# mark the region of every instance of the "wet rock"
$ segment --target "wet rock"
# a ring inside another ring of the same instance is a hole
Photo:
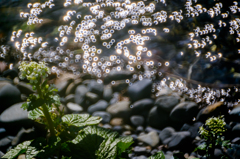
[[[104,96],[103,95],[103,90],[104,86],[103,83],[99,83],[95,80],[90,80],[90,82],[88,84],[88,89],[89,91],[94,93],[98,95],[100,97]]]
[[[68,87],[68,86],[75,80],[69,77],[66,76],[68,75],[63,75],[65,76],[61,78],[61,76],[58,80],[57,82],[56,80],[56,88],[58,89],[58,93],[60,96],[64,96],[67,94],[65,94]]]
[[[178,122],[183,122],[181,123],[192,121],[193,118],[196,117],[197,114],[199,110],[198,109],[198,105],[196,103],[192,102],[183,102],[179,104],[171,111],[170,116],[172,120]]]
[[[88,91],[87,87],[83,85],[80,85],[76,88],[75,93],[75,103],[78,103],[76,104],[82,105],[83,101],[84,102],[86,94]]]
[[[3,72],[2,76],[3,74],[3,78],[4,77],[8,78],[13,79],[16,77],[18,77],[18,70],[14,68],[13,69],[9,69]]]
[[[75,101],[75,95],[74,94],[70,94],[65,97],[66,103],[72,102],[73,104]]]
[[[113,93],[113,97],[109,102],[110,105],[112,105],[118,102],[119,100],[119,94],[120,93],[117,92]]]
[[[108,124],[105,124],[101,127],[108,129],[112,129],[112,126]]]
[[[108,103],[104,100],[99,100],[98,102],[88,107],[88,113],[92,114],[93,113],[97,111],[105,111],[107,109],[108,105]]]
[[[119,81],[119,80],[114,82],[116,83],[112,85],[112,88],[113,92],[120,92],[128,87],[128,83],[125,82],[125,80],[121,80]]]
[[[174,132],[175,134],[175,130],[171,127],[167,127],[163,129],[159,135],[160,140],[164,145],[168,144],[168,143],[170,140],[173,134]]]
[[[0,117],[0,123],[3,124],[4,128],[6,128],[7,132],[11,131],[14,132],[18,131],[21,127],[29,128],[33,126],[33,120],[32,120],[28,118],[28,114],[27,110],[23,110],[21,107],[23,103],[18,103],[13,105],[7,109],[3,111]]]
[[[12,139],[15,137],[12,136],[6,136],[8,137],[3,137],[5,138],[0,139],[0,148],[1,150],[5,150],[10,146],[11,146]]]
[[[99,96],[96,94],[91,92],[87,92],[86,95],[86,99],[88,102],[88,104],[92,104],[96,103],[99,99]]]
[[[133,85],[128,88],[128,94],[132,103],[133,102],[140,100],[140,99],[149,98],[151,97],[152,81],[148,79],[144,79],[140,81],[138,81],[132,84]]]
[[[103,95],[103,99],[109,102],[112,98],[113,97],[113,93],[112,89],[110,85],[106,85],[108,86],[104,86]]]
[[[165,110],[163,111],[168,112],[170,113],[173,108],[180,102],[180,97],[176,96],[164,96],[157,98],[155,102],[155,104],[158,108],[158,110]]]
[[[135,116],[131,116],[130,120],[133,125],[133,126],[137,127],[143,125],[144,125],[144,117],[137,115],[133,115]]]
[[[129,106],[130,102],[128,101],[121,101],[119,102],[109,106],[107,109],[107,112],[111,114],[114,117],[121,117],[125,119],[129,119],[131,112],[131,110]]]
[[[70,103],[66,103],[68,104],[66,105],[69,112],[74,113],[79,113],[83,111],[83,109],[80,105],[75,103],[69,102]]]
[[[12,85],[8,84],[4,85],[0,90],[0,113],[10,106],[16,103],[21,102],[21,94],[18,88]]]
[[[112,130],[118,132],[120,134],[122,134],[123,130],[122,126],[118,125],[117,125],[113,127]]]
[[[102,121],[100,121],[104,124],[109,123],[111,119],[111,115],[108,113],[104,111],[96,111],[91,115],[94,116],[98,116],[102,117]]]
[[[144,135],[140,135],[138,138],[138,140],[147,144],[153,147],[157,146],[159,142],[159,137],[156,131],[151,131],[153,132],[149,132],[149,133]]]
[[[187,131],[182,131],[180,132],[176,132],[172,134],[172,136],[167,144],[168,148],[170,149],[174,149],[183,150],[181,151],[185,150],[185,151],[191,147],[191,133]]]
[[[75,80],[71,83],[69,84],[66,90],[65,95],[73,94],[75,91],[78,85],[79,85],[83,82],[82,81],[81,79],[77,79]]]
[[[146,154],[150,152],[146,147],[141,147],[143,146],[139,147],[141,146],[136,146],[135,148],[134,146],[133,152],[139,155],[144,154]]]
[[[154,128],[161,129],[165,128],[166,126],[170,125],[170,119],[169,114],[163,111],[159,112],[161,111],[157,111],[157,107],[156,106],[152,108],[149,113],[148,120],[148,125]]]
[[[154,101],[152,99],[148,98],[144,99],[142,99],[137,101],[133,103],[131,108],[132,110],[132,114],[135,115],[142,115],[147,116],[146,113],[147,115],[150,110],[154,105]]]
[[[4,128],[0,128],[0,135],[1,137],[5,137],[7,134],[6,130]]]
[[[149,157],[142,155],[141,156],[137,156],[132,158],[133,159],[147,159]]]
[[[191,134],[191,138],[193,138],[193,139],[200,134],[197,132],[199,131],[199,127],[203,125],[203,123],[199,122],[197,122],[192,125],[186,124],[185,124],[182,126],[181,131],[189,131]]]
[[[104,82],[106,84],[110,83],[112,81],[118,80],[122,80],[131,79],[133,74],[133,72],[124,70],[122,71],[116,71],[112,70],[108,75],[109,76],[105,77]]]
[[[223,111],[221,110],[226,108],[223,104],[223,102],[217,102],[212,105],[210,105],[205,108],[201,109],[197,115],[196,120],[204,122],[210,117],[213,116],[217,116],[220,111],[225,112],[229,111],[227,110],[223,110]]]
[[[229,114],[232,120],[237,121],[239,121],[240,117],[240,107],[237,107],[233,109]]]
[[[157,129],[153,128],[149,126],[148,125],[145,129],[145,132],[150,133],[148,132],[155,131],[156,131],[159,135],[161,131]]]
[[[124,121],[123,118],[113,118],[110,122],[110,124],[114,126],[118,126],[123,125]]]
[[[32,86],[24,82],[22,82],[20,81],[17,86],[17,87],[20,91],[21,93],[26,95],[29,96],[29,95],[34,93],[35,92],[32,88]]]

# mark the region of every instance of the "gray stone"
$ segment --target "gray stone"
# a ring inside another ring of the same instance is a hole
[[[144,117],[137,115],[133,115],[135,116],[131,116],[130,120],[134,127],[135,126],[136,127],[144,125]]]
[[[66,105],[69,112],[74,113],[79,113],[83,111],[83,109],[80,105],[75,103],[69,102],[70,103],[66,103],[68,104]]]
[[[191,134],[191,138],[193,138],[193,139],[200,134],[197,132],[199,131],[199,127],[203,125],[203,123],[199,122],[197,122],[192,125],[186,124],[186,123],[182,126],[181,131],[189,131]]]
[[[180,97],[176,96],[162,96],[158,98],[157,98],[155,102],[155,105],[159,108],[157,109],[161,111],[162,110],[163,110],[170,113],[173,108],[180,102]]]
[[[103,90],[104,86],[103,83],[99,83],[95,80],[91,80],[88,85],[88,89],[89,91],[97,94],[98,95],[100,96],[98,97],[102,97],[103,95]]]
[[[9,69],[5,71],[4,71],[2,75],[4,76],[2,77],[8,77],[12,79],[15,79],[13,78],[18,77],[18,70],[15,68],[11,69]]]
[[[138,140],[147,144],[153,147],[157,146],[159,142],[159,137],[156,131],[151,131],[153,132],[149,132],[149,133],[144,135],[140,135],[138,138]]]
[[[151,93],[152,87],[152,81],[148,79],[144,79],[140,81],[138,81],[132,84],[132,86],[128,87],[128,94],[130,98],[131,102],[134,102],[139,100],[142,99],[151,97],[152,91]]]
[[[132,114],[135,115],[144,115],[144,117],[146,113],[147,115],[150,110],[154,105],[154,101],[152,99],[148,98],[144,99],[142,99],[137,101],[133,103],[131,108],[132,110]]]
[[[169,149],[174,149],[174,150],[178,149],[181,150],[185,150],[189,148],[190,146],[191,148],[191,140],[192,142],[190,135],[191,137],[191,133],[187,131],[180,131],[182,132],[177,132],[173,133],[171,139],[168,143],[168,145],[167,143]]]
[[[23,110],[21,107],[23,103],[18,103],[13,105],[7,109],[3,111],[0,117],[0,123],[2,123],[8,132],[9,128],[11,130],[17,131],[18,129],[16,128],[20,127],[23,127],[28,128],[33,126],[33,120],[32,120],[28,118],[28,114],[27,110]]]
[[[159,112],[158,110],[157,112],[157,108],[156,106],[152,108],[149,113],[148,120],[148,125],[154,128],[161,129],[165,128],[166,126],[170,125],[170,119],[169,114],[163,111]]]
[[[114,117],[121,117],[127,119],[129,118],[131,113],[131,109],[129,108],[130,102],[128,101],[121,101],[119,102],[109,106],[107,109],[107,113],[108,112]]]
[[[16,103],[21,102],[21,94],[18,88],[10,84],[7,84],[3,86],[0,90],[0,113],[10,106]]]
[[[174,128],[171,127],[167,127],[163,129],[159,135],[160,140],[164,145],[169,144],[167,143],[171,140],[170,139],[175,131]]]
[[[119,80],[114,82],[116,83],[112,85],[112,88],[113,92],[120,92],[127,88],[128,87],[128,83],[125,82],[125,80]]]
[[[192,119],[198,114],[199,108],[198,110],[198,105],[196,103],[192,102],[183,102],[179,104],[171,111],[170,116],[173,121],[184,123],[187,122],[192,121]]]
[[[103,99],[109,102],[113,96],[113,92],[111,86],[109,85],[105,86],[104,85],[103,95]]]
[[[3,150],[8,148],[11,144],[11,142],[13,138],[12,136],[8,136],[6,137],[5,137],[1,139],[0,140],[0,149]]]
[[[20,81],[17,86],[17,87],[20,91],[22,94],[26,94],[28,97],[31,93],[32,95],[35,91],[32,89],[32,86],[24,82],[22,82]]]
[[[70,94],[65,97],[66,103],[70,102],[74,103],[75,101],[75,94]]]
[[[104,82],[106,84],[110,83],[112,81],[118,80],[122,80],[131,79],[133,74],[133,72],[124,70],[120,71],[116,71],[112,70],[108,75],[109,76],[105,77]]]
[[[78,85],[79,85],[83,82],[82,81],[81,79],[77,79],[75,80],[71,83],[69,84],[67,88],[65,93],[66,95],[73,94],[75,91]]]
[[[88,91],[87,87],[83,85],[80,85],[76,88],[75,93],[75,103],[78,103],[76,104],[82,105],[83,101],[84,102],[86,94]]]
[[[100,121],[104,124],[109,123],[111,119],[111,115],[108,113],[104,111],[97,111],[93,113],[92,116],[98,116],[102,117],[102,121]]]
[[[92,104],[96,103],[99,99],[99,98],[98,94],[93,93],[91,92],[87,92],[86,95],[86,101],[87,99],[89,103],[87,104]]]
[[[97,111],[105,111],[107,109],[108,105],[108,103],[104,100],[99,100],[98,102],[88,107],[88,113],[92,114],[93,113]]]

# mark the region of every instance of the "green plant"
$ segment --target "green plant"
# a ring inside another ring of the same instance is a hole
[[[160,151],[155,154],[149,157],[148,159],[165,159],[165,157],[162,151]]]
[[[43,63],[29,62],[31,63],[22,62],[19,68],[21,73],[20,78],[22,79],[27,78],[32,86],[33,89],[38,92],[35,94],[31,94],[27,100],[27,102],[22,105],[22,108],[27,110],[29,118],[46,125],[49,135],[45,138],[37,138],[31,141],[26,141],[18,145],[5,154],[2,158],[12,159],[21,154],[26,153],[26,159],[37,158],[41,158],[76,159],[111,159],[124,157],[127,158],[126,151],[132,143],[132,137],[119,137],[118,133],[99,127],[95,126],[97,124],[101,121],[101,117],[93,117],[87,114],[70,114],[64,115],[63,110],[59,110],[60,100],[57,94],[57,90],[54,86],[47,84],[47,80],[46,78],[50,72],[49,68]]]
[[[223,116],[219,116],[221,117],[212,117],[207,120],[206,121],[204,125],[200,127],[199,132],[201,136],[205,141],[205,142],[197,147],[196,150],[200,150],[205,151],[205,156],[210,159],[214,158],[214,150],[217,148],[221,149],[224,155],[222,158],[226,157],[229,158],[228,154],[222,149],[225,148],[230,148],[230,144],[229,140],[224,140],[224,138],[223,134],[226,130],[225,126],[226,126]]]

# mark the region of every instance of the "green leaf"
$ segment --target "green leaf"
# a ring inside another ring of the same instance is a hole
[[[124,137],[118,138],[118,134],[117,132],[113,132],[110,130],[95,126],[88,126],[81,130],[75,139],[74,139],[70,142],[69,143],[69,147],[72,152],[71,151],[72,157],[73,159],[77,158],[98,159],[107,159],[107,158],[111,159],[120,158],[120,153],[130,146],[132,142],[132,138],[130,137]],[[118,147],[122,145],[123,147],[121,148]],[[118,143],[122,143],[120,144],[118,146]]]
[[[207,147],[206,143],[204,143],[198,146],[198,147],[194,149],[194,151],[201,150],[206,150],[207,148]]]
[[[31,143],[31,141],[26,141],[22,143],[17,145],[14,149],[12,149],[5,154],[2,158],[12,159],[21,154],[25,153],[28,147]]]
[[[26,159],[32,159],[32,158],[37,156],[40,152],[44,152],[43,148],[46,144],[46,139],[42,137],[40,138],[38,138],[33,141],[32,142],[28,147],[26,153]]]
[[[41,158],[49,158],[49,157],[57,154],[56,152],[60,150],[61,146],[61,138],[59,137],[50,137],[48,143],[38,155]]]
[[[41,116],[45,116],[44,115],[43,111],[38,108],[35,108],[35,109],[28,112],[28,118],[29,118],[33,120],[34,120]]]
[[[43,99],[39,98],[39,96],[31,94],[30,96],[29,94],[29,99],[28,97],[29,102],[23,104],[22,107],[23,109],[27,109],[29,111],[39,107],[43,105],[45,102]]]
[[[147,159],[165,159],[165,157],[162,151],[158,151],[160,152],[157,152],[157,154],[151,156]]]
[[[62,117],[62,121],[67,124],[70,125],[78,127],[81,127],[91,125],[95,125],[99,123],[102,119],[101,117],[93,117],[88,114],[67,114]]]
[[[28,106],[27,102],[25,103],[23,103],[21,107],[22,108],[25,110],[26,110]]]
[[[121,141],[117,143],[118,151],[119,156],[122,152],[124,152],[127,148],[131,147],[130,146],[133,142],[133,138],[129,136],[125,137],[121,137],[118,139],[116,139]]]

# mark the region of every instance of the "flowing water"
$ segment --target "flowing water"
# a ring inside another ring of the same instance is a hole
[[[37,0],[13,1],[0,0],[1,25],[0,30],[1,44],[0,55],[2,60],[7,62],[9,68],[24,60],[44,61],[49,64],[52,72],[59,75],[65,72],[70,72],[76,75],[87,73],[97,77],[99,82],[104,82],[104,78],[110,73],[116,71],[128,71],[133,73],[132,78],[125,81],[130,85],[137,80],[150,77],[154,82],[152,92],[158,97],[158,91],[167,86],[173,90],[185,93],[198,103],[212,104],[218,101],[222,101],[230,108],[238,104],[239,100],[240,58],[240,2],[228,0],[154,0],[137,1],[123,0],[98,0],[94,1],[76,0],[51,0],[47,1]],[[113,85],[116,81],[111,81]]]

